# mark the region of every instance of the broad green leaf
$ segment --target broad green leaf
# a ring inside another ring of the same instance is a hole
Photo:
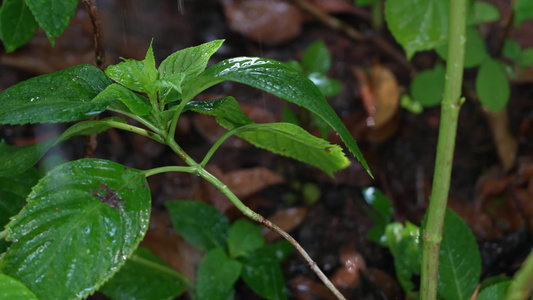
[[[532,66],[533,64],[533,47],[530,47],[523,50],[520,56],[519,64],[522,68]]]
[[[510,86],[500,61],[492,59],[489,59],[484,62],[479,69],[476,79],[476,92],[481,103],[491,111],[496,112],[504,108],[508,102],[510,97]]]
[[[331,56],[323,40],[318,40],[306,48],[303,54],[302,59],[302,64],[305,70],[305,72],[309,74],[314,73],[318,73],[319,75],[323,75],[330,69],[331,65]]]
[[[7,240],[14,242],[0,260],[0,271],[19,280],[27,286],[41,299],[59,299],[82,298],[93,292],[113,275],[121,267],[136,248],[148,229],[151,205],[150,192],[144,173],[107,160],[95,159],[82,159],[64,164],[53,170],[40,180],[28,197],[26,207],[5,227],[8,231]]]
[[[163,261],[146,248],[139,247],[126,262],[124,266],[107,282],[99,290],[109,297],[114,300],[128,300],[132,299],[139,300],[153,300],[174,299],[186,288],[183,280],[185,276],[175,271]]]
[[[420,229],[410,222],[406,222],[405,227],[401,224],[396,222],[387,225],[385,231],[387,238],[387,244],[394,257],[394,263],[397,277],[400,284],[406,293],[410,293],[415,287],[411,279],[416,273],[416,275],[420,274],[421,267],[419,257],[419,235]]]
[[[449,4],[448,0],[386,0],[385,15],[388,26],[395,39],[402,45],[409,60],[417,51],[429,50],[433,49],[446,43],[448,35]]]
[[[125,104],[130,111],[135,114],[141,116],[146,116],[151,112],[152,108],[148,103],[147,99],[139,94],[135,93],[121,85],[114,83],[110,85],[103,91],[94,98],[93,101],[101,101],[118,100]]]
[[[434,69],[429,70],[425,70],[417,74],[417,76],[412,80],[410,88],[411,93],[413,100],[421,104],[425,107],[430,107],[438,105],[441,102],[444,90],[445,76],[445,68],[441,65],[437,65]]]
[[[210,250],[214,248],[225,248],[226,244],[226,239],[230,227],[228,219],[219,211],[207,204],[199,201],[169,201],[164,203],[169,211],[171,220],[174,227],[180,235],[193,245],[204,250]]]
[[[74,16],[78,2],[77,0],[24,0],[32,12],[39,25],[43,28],[53,46],[54,44],[54,37],[61,35],[69,23],[71,18]]]
[[[33,15],[23,0],[4,0],[0,9],[0,33],[6,52],[11,52],[29,41],[38,27],[38,25]]]
[[[9,276],[0,273],[0,299],[7,300],[38,300],[35,294],[31,291],[23,284],[19,281]]]
[[[187,109],[206,114],[215,116],[218,123],[222,126],[229,130],[235,130],[236,135],[246,140],[257,147],[265,149],[275,153],[296,159],[303,162],[311,164],[319,168],[331,176],[333,176],[333,172],[340,170],[348,166],[349,162],[340,147],[310,134],[299,126],[289,123],[254,124],[241,110],[234,98],[228,97],[220,99],[200,102],[190,101],[187,106]]]
[[[271,249],[265,248],[260,248],[251,252],[249,256],[245,258],[243,262],[242,277],[248,286],[258,294],[266,299],[279,300],[288,299],[287,292],[282,271],[280,266],[280,262]]]
[[[479,286],[479,291],[480,291],[492,285],[493,285],[504,282],[511,282],[512,280],[511,278],[504,276],[492,276],[482,281],[480,285]]]
[[[12,86],[0,94],[0,104],[3,108],[0,112],[0,124],[7,124],[50,123],[75,121],[96,115],[103,111],[110,105],[112,101],[99,101],[95,102],[91,100],[112,83],[104,73],[94,66],[84,64],[53,73],[35,77]]]
[[[467,23],[469,25],[473,25],[491,22],[498,21],[500,18],[500,13],[498,9],[494,5],[484,1],[475,1],[469,9],[467,13],[468,14]]]
[[[449,299],[466,300],[470,299],[475,290],[480,278],[481,270],[481,259],[476,240],[470,229],[462,219],[452,210],[448,209],[446,213],[443,230],[443,236],[440,249],[439,264],[438,294],[445,299]]]
[[[215,40],[201,45],[180,50],[172,54],[163,61],[159,67],[159,71],[162,79],[176,73],[183,73],[186,78],[195,76],[201,73],[205,70],[209,59],[221,46],[224,40]]]
[[[26,203],[26,199],[32,188],[37,182],[41,176],[37,170],[32,168],[21,174],[4,177],[0,177],[0,229],[3,229],[5,225],[9,222],[9,218],[16,215]]]
[[[506,294],[508,290],[512,283],[511,279],[510,281],[499,282],[486,287],[480,290],[479,294],[477,295],[476,300],[498,300],[505,299]]]
[[[485,46],[485,42],[479,35],[477,30],[473,27],[467,27],[466,33],[467,35],[467,40],[465,46],[465,53],[464,68],[470,68],[478,66],[486,60],[488,56]],[[443,59],[447,60],[447,44],[437,48],[437,52]]]
[[[503,46],[502,53],[504,56],[514,61],[519,61],[521,56],[521,47],[516,41],[508,39],[506,39]]]
[[[261,227],[245,219],[238,219],[231,227],[227,239],[228,246],[229,252],[230,257],[235,258],[243,256],[247,256],[249,252],[263,246],[265,242],[264,238],[261,233]]]
[[[222,248],[216,248],[209,251],[199,265],[196,278],[197,278],[197,300],[226,300],[228,296],[233,290],[233,286],[237,280],[241,272],[242,265],[238,261],[228,257]]]
[[[218,83],[225,81],[234,81],[249,85],[266,91],[276,96],[304,107],[324,119],[339,135],[348,148],[361,163],[370,175],[372,175],[355,141],[348,130],[327,102],[316,86],[307,78],[291,67],[281,62],[275,60],[255,57],[239,57],[225,60],[207,69],[196,77],[187,81],[184,87],[183,100],[188,101],[204,90]]]
[[[526,20],[533,19],[533,1],[529,0],[517,0],[514,4],[513,11],[514,9],[515,17],[515,25],[516,27],[520,26],[521,23]]]
[[[134,91],[141,92],[146,92],[146,91],[141,82],[144,79],[140,78],[143,68],[143,62],[136,60],[126,59],[120,63],[115,65],[111,65],[105,70],[105,74],[118,83]]]
[[[13,176],[25,171],[35,165],[46,153],[49,149],[61,142],[78,135],[86,135],[97,134],[106,130],[111,127],[108,122],[110,121],[121,122],[125,122],[125,119],[115,117],[105,119],[90,121],[83,121],[75,124],[69,128],[58,137],[52,138],[36,144],[27,146],[10,146],[4,141],[0,141],[0,176]]]
[[[331,79],[322,74],[318,73],[312,73],[308,75],[308,77],[319,89],[322,94],[326,97],[333,97],[337,95],[340,91],[342,84],[339,80]]]

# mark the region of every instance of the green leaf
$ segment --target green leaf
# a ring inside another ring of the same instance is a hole
[[[475,290],[480,278],[481,270],[481,259],[476,240],[470,229],[460,217],[449,208],[446,213],[443,230],[443,238],[441,243],[439,259],[440,263],[439,268],[438,294],[445,299],[470,299]]]
[[[263,246],[265,242],[264,238],[261,233],[261,227],[245,219],[238,219],[231,227],[227,239],[228,246],[229,252],[230,257],[235,258],[242,256],[247,256],[249,252]]]
[[[523,68],[528,67],[533,65],[533,47],[530,47],[523,50],[520,56],[519,65]]]
[[[357,6],[362,6],[360,7],[369,6],[378,3],[379,0],[356,0],[354,1]]]
[[[316,86],[308,79],[293,68],[283,63],[276,60],[252,57],[240,57],[225,60],[217,64],[210,67],[196,77],[187,81],[184,88],[183,99],[187,102],[196,95],[206,89],[218,83],[225,81],[233,81],[243,83],[266,91],[285,100],[295,103],[308,109],[316,114],[326,121],[339,135],[348,148],[362,164],[369,174],[372,176],[370,171],[355,141],[345,126],[327,102]]]
[[[144,82],[145,80],[144,85],[146,85],[156,80],[158,76],[158,72],[155,65],[155,60],[152,47],[152,42],[151,42],[147,51],[145,58],[142,62],[143,63],[143,67],[142,71]]]
[[[135,60],[130,59],[126,59],[120,63],[115,65],[111,65],[105,70],[105,74],[118,83],[134,91],[141,92],[147,92],[141,83],[142,79],[138,77],[140,77],[143,69],[143,62]]]
[[[339,80],[331,79],[322,74],[318,73],[315,72],[308,75],[308,78],[318,87],[320,91],[324,96],[325,97],[333,97],[337,95],[340,91],[342,84]]]
[[[126,262],[124,266],[99,290],[114,300],[125,300],[129,299],[144,300],[151,300],[174,299],[185,290],[185,284],[183,280],[184,276],[175,271],[149,250],[140,246]]]
[[[502,53],[504,56],[514,61],[519,61],[521,56],[521,47],[516,41],[508,39],[506,39],[503,46]]]
[[[465,53],[464,68],[470,68],[478,66],[485,61],[488,57],[485,47],[484,41],[479,35],[477,30],[473,27],[467,27],[467,39],[465,47]],[[437,48],[437,52],[443,59],[447,60],[447,44]]]
[[[93,101],[113,101],[118,100],[125,104],[130,111],[135,114],[141,116],[146,116],[151,112],[152,108],[147,102],[148,102],[146,98],[140,95],[135,93],[119,84],[114,83],[110,85],[103,91],[94,98]]]
[[[302,59],[302,65],[305,70],[308,74],[314,73],[318,73],[319,75],[323,75],[330,69],[331,65],[331,56],[323,40],[317,40],[306,49],[303,54]]]
[[[492,59],[489,59],[484,62],[479,69],[476,79],[476,92],[481,103],[491,111],[496,112],[504,108],[509,100],[510,94],[510,86],[500,61]]]
[[[500,18],[500,13],[497,7],[487,2],[481,1],[475,1],[472,7],[468,11],[467,25],[473,25],[491,22],[498,21]]]
[[[200,264],[197,273],[197,300],[226,300],[229,294],[232,292],[233,286],[237,280],[241,272],[242,265],[237,261],[228,257],[222,248],[215,248],[208,252]]]
[[[280,261],[273,251],[268,248],[260,248],[250,253],[250,255],[244,259],[242,274],[241,276],[248,286],[258,294],[267,299],[272,299],[279,300],[288,299],[284,278],[280,265]]]
[[[505,299],[505,296],[508,290],[512,283],[512,282],[513,281],[509,280],[508,281],[500,282],[493,284],[482,289],[481,290],[478,295],[477,294],[476,300],[498,300]]]
[[[392,218],[393,210],[392,206],[390,201],[382,191],[373,187],[368,187],[363,189],[363,195],[364,199],[377,213],[372,213],[368,214],[371,219],[377,224],[385,224],[389,223]]]
[[[26,199],[32,188],[41,177],[36,169],[32,168],[21,174],[8,176],[9,177],[0,177],[0,228],[2,228],[9,222],[9,218],[17,214],[26,203]],[[0,144],[0,146],[4,144]]]
[[[162,78],[165,78],[173,74],[179,73],[183,73],[185,78],[197,76],[204,71],[210,58],[221,46],[224,40],[215,40],[201,45],[180,50],[172,54],[161,63],[159,70]]]
[[[429,70],[425,70],[417,74],[415,78],[412,80],[410,88],[412,97],[414,101],[419,103],[426,107],[430,107],[434,106],[439,105],[442,99],[444,90],[445,76],[445,68],[441,65],[436,65],[433,69]]]
[[[61,142],[77,135],[86,135],[97,134],[106,130],[111,127],[107,121],[126,122],[123,118],[115,117],[106,119],[80,122],[75,124],[66,130],[61,136],[49,139],[33,145],[25,146],[10,146],[4,141],[0,141],[0,176],[11,176],[19,174],[27,170],[36,164],[44,155],[51,148]]]
[[[11,277],[4,274],[0,274],[0,299],[7,300],[22,300],[20,299],[29,300],[38,300],[37,296],[31,291],[23,284],[19,281]]]
[[[405,94],[404,93],[401,97],[400,103],[401,107],[405,109],[414,114],[418,114],[422,113],[423,109],[423,107],[421,103],[417,101],[414,101],[409,95]]]
[[[405,227],[401,224],[396,222],[387,225],[385,231],[387,238],[387,244],[394,257],[394,263],[397,277],[400,284],[406,293],[410,293],[415,287],[411,279],[414,274],[420,274],[421,267],[419,257],[419,239],[420,229],[410,222],[406,222]]]
[[[24,44],[29,41],[38,27],[38,25],[33,15],[23,0],[4,0],[0,9],[0,33],[5,48],[8,53],[13,51]]]
[[[257,147],[265,149],[277,154],[284,155],[315,166],[319,168],[332,177],[334,172],[340,170],[348,166],[349,162],[340,147],[310,134],[297,125],[285,123],[255,124],[242,112],[234,99],[230,97],[220,99],[200,102],[190,101],[187,108],[197,112],[215,116],[219,124],[229,130],[235,130],[236,135],[246,140]]]
[[[112,83],[104,73],[94,66],[84,64],[53,73],[35,77],[10,87],[0,94],[0,104],[3,108],[0,112],[0,123],[5,124],[50,123],[75,121],[96,115],[103,111],[110,105],[112,101],[90,101]]]
[[[169,201],[164,203],[169,211],[171,220],[173,225],[180,235],[193,245],[204,250],[210,250],[219,247],[224,248],[226,244],[225,241],[230,227],[228,219],[219,211],[213,207],[205,203],[197,201]]]
[[[448,26],[449,4],[448,0],[386,0],[385,14],[386,20],[390,30],[394,37],[403,47],[409,60],[417,51],[430,50],[446,43],[448,36]]]
[[[39,25],[43,28],[53,46],[54,44],[54,37],[61,35],[69,23],[71,18],[74,16],[78,2],[77,0],[24,0],[32,12]]]
[[[83,298],[93,292],[114,274],[125,262],[141,241],[148,227],[151,206],[150,193],[144,173],[107,160],[95,159],[82,159],[61,165],[46,175],[34,188],[28,197],[26,206],[6,227],[8,233],[7,240],[14,242],[0,261],[0,271],[19,280],[27,286],[41,299],[58,299]]]
[[[516,27],[520,26],[522,22],[526,20],[533,19],[533,1],[527,0],[517,0],[515,3],[513,8],[515,16],[515,25]]]

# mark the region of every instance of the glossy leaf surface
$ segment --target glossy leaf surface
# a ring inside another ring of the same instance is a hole
[[[11,52],[26,43],[31,38],[38,27],[38,25],[28,6],[26,5],[24,0],[4,0],[0,9],[0,33],[2,37],[2,41],[7,52]]]
[[[142,300],[154,300],[173,299],[183,292],[185,286],[182,280],[183,276],[172,269],[163,261],[146,248],[139,247],[126,262],[125,264],[100,290],[109,297],[114,300],[127,300],[131,299]]]
[[[499,111],[505,107],[509,100],[510,96],[510,86],[502,66],[498,60],[490,59],[484,62],[479,69],[476,79],[476,92],[481,103],[489,109],[490,111],[495,112]]]
[[[130,111],[135,114],[141,116],[147,115],[151,112],[152,108],[148,103],[147,99],[140,95],[135,93],[119,84],[114,83],[110,85],[96,97],[95,97],[93,101],[113,101],[118,100],[125,104]]]
[[[53,170],[40,180],[28,197],[26,207],[5,227],[8,231],[7,240],[14,242],[0,260],[0,271],[17,279],[27,286],[41,299],[59,299],[82,298],[93,292],[118,270],[135,249],[147,230],[151,206],[150,193],[144,173],[116,163],[99,159],[82,159],[61,165]]]
[[[84,64],[53,73],[39,76],[19,83],[7,89],[0,94],[0,104],[3,108],[0,112],[0,124],[11,124],[46,123],[68,122],[78,120],[96,115],[104,111],[113,101],[91,101],[112,82],[95,66]]]
[[[261,233],[261,228],[257,225],[245,219],[239,219],[233,223],[230,229],[227,240],[230,257],[236,258],[242,256],[247,256],[249,252],[258,248],[264,245],[265,240]]]
[[[476,240],[470,229],[462,219],[452,210],[448,209],[446,213],[443,230],[443,236],[441,244],[439,259],[440,260],[439,269],[438,294],[445,299],[470,299],[475,290],[480,278],[481,270],[481,259]]]
[[[253,57],[240,57],[225,60],[208,68],[202,73],[185,84],[183,98],[186,102],[191,99],[199,93],[208,88],[218,83],[225,81],[234,81],[249,85],[263,90],[288,101],[295,103],[308,109],[320,117],[334,129],[349,149],[371,175],[369,169],[355,141],[347,129],[325,99],[318,89],[310,80],[293,68],[281,62],[275,60]]]
[[[134,91],[141,92],[146,92],[145,88],[141,85],[142,77],[140,79],[143,68],[143,63],[140,61],[128,59],[118,64],[109,66],[105,71],[105,74],[118,83]]]
[[[445,43],[447,38],[449,7],[448,1],[438,0],[386,0],[385,15],[388,26],[391,32],[396,39],[403,47],[409,60],[417,51],[429,50],[433,49]]]
[[[421,266],[419,258],[419,228],[410,222],[406,222],[405,226],[396,222],[387,225],[385,231],[387,239],[387,245],[394,257],[394,263],[397,277],[400,284],[406,293],[410,293],[415,287],[411,279],[415,275],[420,274]]]
[[[0,299],[9,300],[36,300],[38,299],[33,292],[32,292],[24,285],[19,281],[11,277],[4,274],[0,274]]]
[[[208,250],[219,247],[225,248],[226,244],[226,238],[230,227],[227,219],[222,213],[211,206],[205,203],[197,201],[169,201],[164,204],[169,210],[171,221],[178,233],[193,245],[204,250]]]
[[[221,47],[223,40],[215,40],[201,45],[180,50],[172,54],[162,62],[159,67],[159,71],[162,79],[176,73],[183,73],[185,77],[196,76],[204,71],[211,56]]]
[[[43,28],[52,44],[54,44],[54,38],[60,35],[68,25],[72,17],[74,16],[78,2],[77,0],[25,0],[26,3],[35,17],[39,25]]]
[[[364,200],[373,208],[371,209],[363,207],[365,214],[369,216],[376,225],[367,233],[367,237],[371,240],[384,246],[386,242],[387,238],[385,234],[385,228],[390,222],[392,218],[393,209],[389,199],[379,190],[373,187],[370,187],[363,189],[363,194]]]
[[[238,261],[228,257],[222,248],[216,248],[209,251],[201,262],[197,272],[197,300],[226,300],[233,289],[233,286],[240,275],[242,266]]]

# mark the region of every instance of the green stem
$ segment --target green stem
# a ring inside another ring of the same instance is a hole
[[[182,101],[179,105],[174,115],[169,128],[167,137],[167,141],[174,141],[175,132],[177,127],[177,125],[179,118],[189,99],[182,99]]]
[[[533,250],[527,258],[520,269],[517,272],[514,277],[513,282],[510,287],[506,295],[505,300],[524,300],[531,296],[533,289]]]
[[[164,143],[165,142],[163,138],[159,135],[152,132],[148,130],[144,129],[125,123],[115,121],[107,120],[103,120],[100,122],[103,122],[114,128],[120,129],[132,132],[152,139],[160,143]]]
[[[5,239],[6,238],[8,233],[7,230],[3,230],[5,231],[1,231],[0,234],[0,240],[3,239]]]
[[[166,274],[170,275],[178,279],[183,282],[190,288],[194,287],[194,285],[187,277],[171,268],[152,261],[145,259],[135,254],[130,257],[130,260],[143,265],[159,271]]]
[[[163,167],[160,167],[144,171],[143,174],[144,172],[145,177],[147,177],[162,173],[171,172],[181,172],[197,174],[198,172],[196,167],[192,166],[167,166]]]
[[[446,75],[445,90],[441,107],[441,117],[433,182],[427,216],[427,222],[423,234],[424,245],[423,250],[421,277],[421,287],[420,294],[422,300],[432,300],[437,298],[437,289],[439,254],[443,226],[449,190],[459,111],[463,99],[460,98],[463,77],[464,57],[466,38],[466,0],[450,0],[449,21],[449,38]]]
[[[110,109],[108,110],[113,111],[122,114],[135,120],[139,122],[147,127],[154,132],[162,136],[164,135],[164,131],[163,131],[153,124],[147,120],[135,114],[124,112],[126,111]]]

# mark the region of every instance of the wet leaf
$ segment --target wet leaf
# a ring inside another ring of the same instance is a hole
[[[138,170],[127,168],[117,163],[99,159],[82,159],[61,165],[53,170],[40,180],[28,197],[26,207],[5,227],[8,231],[7,240],[14,242],[0,261],[0,270],[24,283],[41,299],[55,299],[82,298],[93,292],[114,274],[125,262],[138,245],[147,230],[151,205],[150,194],[144,174]]]
[[[32,188],[42,176],[36,171],[38,170],[32,168],[21,174],[14,176],[14,175],[6,177],[0,177],[0,228],[2,228],[9,222],[9,218],[17,214],[26,203],[26,199]]]
[[[369,216],[376,225],[367,233],[367,237],[371,240],[384,246],[386,245],[387,238],[385,234],[385,228],[390,222],[392,218],[393,210],[390,200],[379,190],[373,187],[369,187],[362,190],[364,199],[373,209],[364,208],[365,214]]]
[[[103,111],[110,105],[112,101],[102,101],[92,102],[93,98],[106,88],[111,82],[102,71],[93,66],[84,64],[53,73],[35,77],[12,86],[0,94],[0,104],[3,108],[0,112],[0,123],[5,124],[52,123],[74,121],[93,116]]]
[[[71,18],[74,16],[78,2],[77,0],[24,0],[34,15],[37,22],[43,28],[51,43],[54,44],[54,37],[61,35],[69,23]]]
[[[197,275],[197,300],[226,300],[239,276],[241,272],[242,266],[240,262],[228,257],[222,248],[217,248],[210,250],[200,264]]]
[[[184,77],[195,76],[204,71],[211,56],[221,47],[223,40],[215,40],[201,45],[180,50],[167,57],[161,64],[158,69],[161,75],[161,78],[166,78],[177,73],[182,73]]]
[[[226,238],[230,228],[228,219],[222,213],[211,206],[205,203],[197,201],[169,201],[164,203],[169,211],[172,223],[179,234],[187,240],[188,242],[197,247],[206,250],[210,250],[217,247],[224,248],[226,245]]]
[[[185,289],[185,285],[183,281],[183,276],[169,267],[168,265],[146,248],[139,247],[126,262],[124,266],[100,289],[105,295],[115,300],[128,299],[145,300],[153,300],[174,299]]]
[[[414,274],[420,274],[421,266],[419,258],[419,234],[420,228],[407,221],[404,227],[401,223],[395,222],[387,225],[385,231],[387,239],[387,245],[394,257],[394,262],[397,278],[404,291],[408,293],[412,292],[415,286],[411,280]]]
[[[366,272],[366,264],[362,255],[352,248],[346,246],[341,248],[340,258],[341,266],[334,274],[330,279],[335,286],[343,288],[347,288],[351,289],[357,287],[360,283],[361,279],[360,276],[360,272]]]
[[[261,228],[257,225],[245,219],[239,219],[232,224],[227,238],[229,253],[230,257],[235,258],[242,256],[248,256],[249,252],[258,248],[264,245],[265,240],[261,234]]]
[[[417,51],[429,50],[433,49],[443,44],[447,41],[448,31],[448,13],[449,6],[448,1],[436,0],[387,0],[385,8],[385,17],[390,30],[395,38],[404,48],[409,60]]]
[[[370,171],[355,141],[340,119],[329,105],[318,89],[311,81],[291,67],[281,62],[269,59],[250,57],[240,57],[225,60],[215,65],[210,67],[197,77],[187,83],[183,95],[184,100],[189,100],[202,91],[218,83],[225,81],[233,81],[243,83],[266,91],[288,101],[293,102],[306,108],[318,115],[334,129],[349,149],[371,175]]]
[[[462,219],[452,210],[448,209],[446,213],[443,230],[443,236],[441,244],[439,259],[440,260],[439,269],[438,294],[445,299],[469,299],[476,289],[481,273],[481,259],[476,240],[470,229]]]
[[[139,92],[146,92],[146,91],[141,82],[143,78],[139,78],[142,72],[143,68],[143,64],[141,61],[129,59],[126,59],[125,61],[115,65],[111,65],[105,70],[105,74],[118,83],[122,85],[131,90]]]
[[[11,277],[4,274],[0,274],[0,299],[11,300],[23,299],[28,300],[38,300],[37,296],[32,292],[24,285],[19,281]]]
[[[30,40],[37,28],[39,27],[34,17],[24,0],[4,0],[0,9],[0,33],[2,37],[2,41],[6,50],[8,53],[23,45]]]
[[[114,83],[110,85],[103,91],[94,98],[93,101],[107,101],[111,100],[115,101],[118,100],[125,104],[128,109],[133,113],[140,116],[146,116],[151,112],[152,108],[148,103],[147,99],[138,94],[135,93],[119,84]]]
[[[481,103],[491,111],[495,112],[499,111],[505,107],[510,97],[510,86],[500,61],[492,59],[488,59],[480,66],[476,80],[476,92]]]
[[[438,105],[441,101],[443,96],[444,89],[445,75],[445,68],[441,65],[436,65],[433,69],[429,70],[425,70],[417,74],[411,83],[410,89],[412,94],[413,100],[421,104],[426,107],[430,107]]]

